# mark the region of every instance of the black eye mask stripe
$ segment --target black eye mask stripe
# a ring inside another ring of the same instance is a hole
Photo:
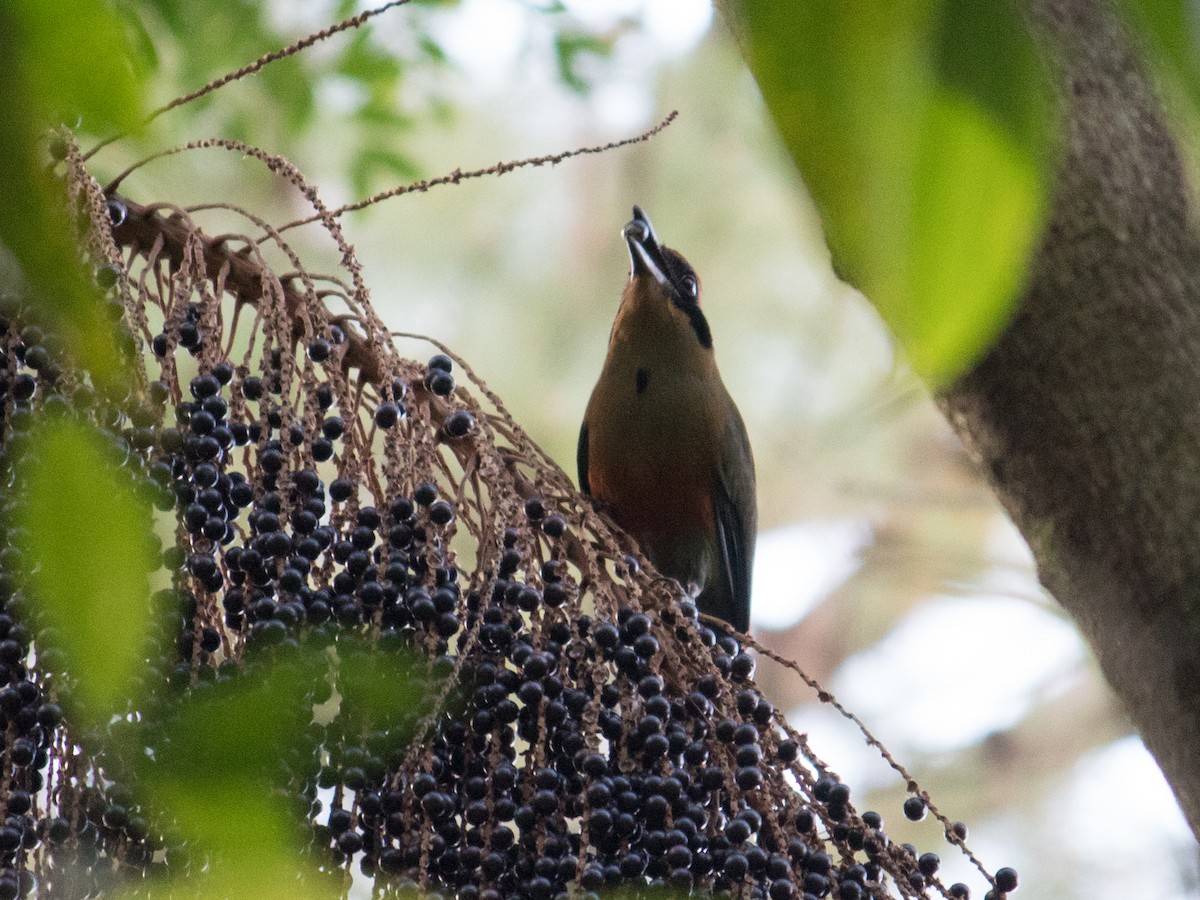
[[[688,316],[689,321],[702,347],[712,349],[712,337],[709,325],[700,307],[698,299],[685,289],[684,280],[689,277],[699,282],[694,269],[677,253],[669,248],[663,247],[662,254],[667,276],[673,288],[671,301]]]

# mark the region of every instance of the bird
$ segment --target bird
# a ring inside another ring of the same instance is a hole
[[[710,326],[701,308],[701,282],[692,266],[676,251],[661,244],[650,221],[640,207],[634,205],[632,220],[621,230],[630,255],[630,274],[611,330],[604,365],[588,402],[579,436],[577,462],[580,488],[630,536],[661,573],[676,580],[694,596],[697,609],[745,633],[749,626],[751,575],[757,525],[756,484],[754,461],[744,422],[718,371]]]

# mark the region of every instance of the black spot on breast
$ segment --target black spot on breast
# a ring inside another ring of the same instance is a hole
[[[639,395],[645,391],[648,385],[650,377],[650,374],[647,370],[639,368],[636,373],[636,390]]]

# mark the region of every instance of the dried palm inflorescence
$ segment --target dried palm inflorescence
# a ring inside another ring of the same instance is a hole
[[[0,333],[5,470],[31,421],[48,410],[73,408],[106,428],[174,531],[161,560],[172,584],[157,605],[182,609],[166,624],[129,718],[152,719],[190,695],[316,645],[329,655],[409,653],[418,660],[424,702],[387,727],[337,703],[338,670],[304,697],[304,731],[279,762],[279,781],[298,800],[318,866],[373,879],[380,893],[412,886],[469,897],[576,897],[611,886],[772,897],[969,896],[966,887],[939,882],[937,858],[888,841],[879,815],[855,810],[849,789],[753,686],[754,658],[732,638],[717,640],[676,586],[638,565],[625,544],[461,361],[442,351],[424,363],[402,358],[372,306],[353,252],[314,190],[282,159],[224,142],[208,142],[254,155],[306,196],[343,255],[338,278],[311,275],[277,229],[231,206],[260,237],[206,234],[190,211],[164,204],[142,206],[98,187],[69,143],[62,168],[84,225],[86,250],[145,369],[131,374],[129,396],[115,405],[99,400],[25,305],[7,301]],[[201,864],[179,852],[95,747],[103,743],[64,726],[51,635],[42,640],[7,547],[0,549],[0,663],[6,670],[0,713],[7,724],[3,762],[8,818],[0,832],[0,898],[40,887],[67,896],[104,888],[116,876]],[[989,894],[1000,898],[1015,878],[1002,869]]]
[[[400,357],[374,311],[350,247],[301,176],[281,159],[256,154],[309,198],[342,252],[344,281],[309,274],[278,232],[248,216],[263,238],[206,236],[186,209],[138,204],[101,191],[72,149],[66,158],[67,182],[88,227],[88,250],[145,365],[120,408],[100,404],[46,332],[10,303],[1,335],[4,445],[8,448],[43,410],[72,406],[100,419],[176,528],[162,559],[173,585],[159,600],[182,602],[159,657],[147,659],[140,715],[151,716],[208,683],[236,679],[254,661],[284,658],[305,646],[411,653],[424,661],[424,707],[409,710],[404,742],[343,709],[308,729],[280,764],[284,782],[313,817],[312,851],[326,869],[356,866],[382,889],[413,884],[469,896],[551,897],[615,885],[783,897],[967,896],[965,888],[938,882],[936,857],[888,841],[877,814],[856,812],[846,786],[753,686],[754,659],[731,638],[716,640],[675,585],[639,567],[622,541],[462,363],[441,352],[424,364]],[[51,889],[69,872],[75,889],[102,883],[115,871],[140,871],[174,863],[132,797],[61,723],[53,647],[40,647],[18,584],[5,576],[0,660],[9,670],[0,706],[8,725],[4,760],[9,819],[0,836],[9,873],[34,873]],[[264,256],[271,245],[290,260],[291,272],[276,275]],[[0,875],[0,896],[33,882]],[[305,698],[309,707],[328,701],[328,688]]]

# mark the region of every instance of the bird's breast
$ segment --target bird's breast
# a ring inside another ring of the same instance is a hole
[[[668,367],[610,361],[593,394],[587,415],[589,437],[588,478],[592,494],[605,505],[615,520],[643,543],[653,543],[656,536],[711,530],[714,522],[712,497],[720,435],[711,405],[712,387],[701,373],[673,371]]]

